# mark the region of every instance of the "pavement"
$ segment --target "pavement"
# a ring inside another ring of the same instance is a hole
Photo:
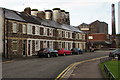
[[[102,75],[98,64],[100,63],[100,60],[96,60],[94,61],[86,62],[78,65],[75,67],[73,72],[72,73],[69,78],[103,78],[103,75]]]
[[[62,80],[75,80],[73,79],[77,80],[76,79],[78,80],[91,79],[95,80],[93,79],[97,80],[95,79],[99,80],[97,79],[102,80],[106,79],[104,77],[104,76],[101,71],[99,66],[100,60],[101,59],[94,59],[92,60],[87,60],[82,62],[76,63],[76,64],[71,67],[73,68],[71,68],[65,72],[63,76],[62,77],[61,76]]]

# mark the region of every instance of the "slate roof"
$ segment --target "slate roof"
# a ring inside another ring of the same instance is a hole
[[[13,20],[22,21],[26,22],[25,21],[25,20],[21,18],[18,14],[19,14],[19,12],[11,10],[5,9],[4,8],[5,14],[5,18]]]
[[[69,30],[70,31],[83,33],[83,32],[73,26],[65,24],[61,24],[57,22],[50,20],[38,18],[38,17],[27,14],[26,14],[23,12],[13,11],[15,10],[4,9],[5,13],[5,18],[8,19],[19,21],[26,22],[27,23],[31,23],[40,25],[44,25],[48,27],[56,28],[60,29]]]

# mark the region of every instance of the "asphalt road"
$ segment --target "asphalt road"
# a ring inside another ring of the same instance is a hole
[[[56,78],[66,67],[75,62],[87,60],[95,58],[104,56],[108,56],[108,52],[93,52],[91,53],[87,53],[80,55],[74,55],[62,56],[50,58],[38,58],[38,57],[30,59],[18,60],[13,61],[8,63],[4,63],[2,64],[3,78]]]

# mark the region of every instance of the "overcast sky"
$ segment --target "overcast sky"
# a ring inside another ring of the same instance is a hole
[[[108,23],[109,31],[110,35],[111,33],[111,4],[113,3],[115,4],[116,22],[116,26],[118,29],[117,21],[118,23],[118,1],[120,0],[1,0],[0,3],[0,7],[2,7],[18,11],[23,11],[25,7],[31,7],[33,10],[33,8],[37,9],[41,11],[42,10],[57,8],[61,8],[63,10],[70,12],[70,19],[71,25],[76,26],[80,25],[82,22],[83,24],[83,22],[88,24],[96,20],[97,20]]]

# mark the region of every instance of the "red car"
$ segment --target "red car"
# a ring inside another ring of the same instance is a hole
[[[59,50],[58,48],[58,54],[61,55],[61,54],[64,55],[68,54],[72,54],[72,51],[68,50],[64,48],[60,48]]]

